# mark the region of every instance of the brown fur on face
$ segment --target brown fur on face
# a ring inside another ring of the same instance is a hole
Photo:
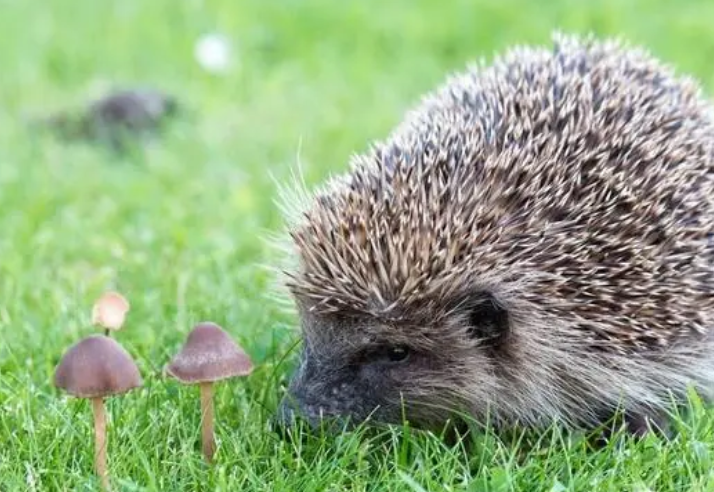
[[[475,68],[452,77],[424,100],[387,139],[353,160],[352,172],[331,182],[313,198],[289,226],[299,265],[288,271],[288,286],[301,311],[305,356],[288,393],[294,408],[314,420],[326,415],[395,422],[403,416],[429,427],[444,422],[455,411],[465,410],[478,419],[489,417],[502,424],[518,421],[536,425],[558,420],[574,426],[595,425],[609,412],[622,405],[633,415],[657,413],[668,406],[671,394],[682,398],[689,384],[708,395],[714,386],[714,342],[711,333],[714,305],[711,232],[714,228],[714,114],[694,83],[681,78],[643,52],[613,42],[557,36],[554,49],[521,48],[510,51],[486,68]]]

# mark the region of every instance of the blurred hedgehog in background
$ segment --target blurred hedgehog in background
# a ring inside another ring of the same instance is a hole
[[[90,102],[86,107],[58,112],[42,120],[40,124],[64,139],[73,140],[85,140],[107,144],[116,150],[124,150],[126,146],[137,138],[156,134],[169,119],[179,112],[179,104],[175,97],[154,89],[146,88],[134,88],[113,91],[100,98]]]

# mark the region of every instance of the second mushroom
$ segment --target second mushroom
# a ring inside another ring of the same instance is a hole
[[[217,324],[209,322],[197,324],[189,335],[182,349],[171,361],[166,368],[166,372],[172,377],[185,384],[194,384],[200,386],[202,423],[202,450],[207,461],[212,461],[215,450],[213,397],[213,383],[228,378],[248,375],[253,371],[253,365],[251,359],[239,345]]]

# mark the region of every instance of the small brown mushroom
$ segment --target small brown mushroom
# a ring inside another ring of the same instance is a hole
[[[172,360],[166,369],[167,373],[184,384],[200,384],[201,398],[202,424],[202,447],[204,455],[207,461],[212,461],[215,450],[213,399],[213,382],[233,377],[249,375],[254,368],[251,359],[244,351],[223,329],[214,323],[205,322],[197,325],[189,335],[183,348]]]
[[[56,370],[54,377],[54,385],[79,398],[91,399],[94,413],[95,445],[95,468],[105,491],[110,489],[106,460],[106,420],[104,404],[104,397],[125,393],[143,384],[138,368],[130,356],[118,342],[106,336],[96,335],[85,338],[70,348],[63,356]]]
[[[109,336],[111,330],[120,330],[125,320],[126,315],[130,308],[129,302],[119,293],[110,291],[105,293],[95,302],[92,312],[92,320],[93,324],[101,326],[105,329],[105,335]]]

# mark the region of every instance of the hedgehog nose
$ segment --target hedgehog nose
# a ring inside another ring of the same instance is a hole
[[[296,421],[296,413],[294,408],[290,402],[288,401],[288,397],[284,397],[281,402],[277,409],[276,413],[273,417],[272,422],[274,427],[280,427],[282,428],[293,425]]]
[[[305,423],[312,425],[312,421],[301,418],[301,414],[297,408],[291,396],[287,395],[281,401],[275,413],[270,420],[270,428],[283,438],[289,438],[292,434],[290,431],[296,427],[299,423]]]

